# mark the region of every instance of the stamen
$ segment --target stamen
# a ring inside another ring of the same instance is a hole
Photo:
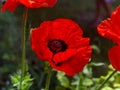
[[[67,45],[64,41],[60,40],[52,40],[48,42],[48,46],[51,52],[54,54],[56,53],[65,51],[67,49]]]

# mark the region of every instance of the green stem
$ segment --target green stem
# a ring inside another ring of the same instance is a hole
[[[79,75],[79,80],[78,84],[76,88],[76,90],[80,90],[80,86],[82,86],[83,77],[81,72]]]
[[[46,81],[46,83],[45,90],[49,90],[50,81],[52,73],[52,68],[49,68],[48,75]]]
[[[27,18],[28,8],[25,8],[23,16],[23,22],[22,35],[22,58],[21,56],[22,61],[21,72],[20,85],[20,90],[22,90],[22,82],[25,75],[25,71],[26,61],[25,62],[26,58],[26,54],[25,50],[26,52],[25,48],[26,42],[25,44],[26,37],[25,33],[26,35],[26,28]]]
[[[107,82],[117,71],[115,69],[104,82],[95,90],[101,90],[101,89]]]

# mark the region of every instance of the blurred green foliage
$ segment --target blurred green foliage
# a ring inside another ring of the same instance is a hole
[[[13,85],[14,86],[9,89],[16,90],[20,90],[20,81],[21,77],[20,79],[21,75],[21,71],[18,71],[17,73],[11,76],[11,80]],[[22,86],[21,90],[29,90],[29,88],[30,88],[32,84],[32,80],[30,74],[28,73],[26,73],[24,77],[22,82]]]
[[[109,72],[105,75],[100,74],[102,75],[98,77],[93,77],[93,73],[92,68],[93,66],[98,67],[103,67],[104,65],[104,63],[90,63],[84,68],[83,72],[79,74],[74,76],[74,77],[70,79],[62,72],[57,72],[57,77],[59,81],[61,86],[58,87],[64,88],[63,90],[65,89],[66,90],[65,88],[68,88],[70,90],[96,90],[96,89],[100,84],[101,86],[101,84],[105,79],[106,81],[106,79],[114,70],[112,66],[110,65],[108,66]],[[120,77],[120,72],[116,72],[118,73],[115,73],[105,85],[101,90],[119,90],[120,88],[120,80],[119,75]]]
[[[20,42],[18,42],[20,38],[19,35],[20,37],[20,28],[18,28],[17,21],[18,21],[16,17],[15,17],[13,13],[5,12],[4,13],[0,13],[0,86],[1,90],[2,90],[2,86],[3,86],[10,83],[9,79],[9,75],[17,70],[18,66],[19,57],[17,56],[19,56],[18,53],[20,50]],[[3,89],[5,88],[4,86]]]
[[[85,38],[86,36],[91,38],[91,46],[93,50],[93,52],[91,60],[89,64],[84,68],[83,72],[73,77],[67,77],[63,72],[59,72],[53,71],[52,78],[51,76],[50,90],[95,90],[96,87],[103,82],[108,75],[113,71],[113,67],[112,69],[110,65],[108,69],[108,67],[109,61],[107,55],[107,51],[113,46],[113,42],[99,36],[96,30],[96,26],[95,28],[88,27],[89,22],[94,19],[95,13],[95,0],[58,0],[57,4],[52,8],[30,9],[29,11],[26,35],[27,34],[26,44],[27,56],[26,54],[28,66],[29,67],[27,76],[25,78],[25,83],[30,83],[29,84],[25,84],[29,86],[25,86],[31,90],[44,90],[47,73],[44,70],[45,63],[41,60],[38,59],[35,54],[31,49],[30,47],[29,34],[30,30],[28,29],[38,26],[42,21],[51,19],[62,18],[69,18],[75,21],[82,27]],[[19,81],[19,72],[21,61],[20,59],[21,55],[21,32],[22,20],[23,6],[19,6],[14,13],[7,11],[0,13],[0,90],[17,90],[10,86],[16,86]],[[104,87],[102,90],[120,90],[120,74],[119,72],[114,75]],[[113,9],[120,4],[120,0],[116,0],[116,1],[112,3],[112,5]],[[103,9],[103,15],[105,15],[105,11]],[[30,88],[28,87],[32,84]]]

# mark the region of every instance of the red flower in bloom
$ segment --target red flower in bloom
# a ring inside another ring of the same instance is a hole
[[[36,8],[47,7],[51,7],[55,5],[53,4],[55,4],[57,0],[7,0],[3,7],[2,6],[1,11],[5,11],[7,9],[13,12],[18,5],[21,4],[25,6],[25,7],[32,8]]]
[[[82,35],[82,31],[80,27],[74,22],[72,20],[66,19],[57,19],[53,21],[46,21],[44,22],[37,28],[32,29],[30,37],[31,39],[31,45],[32,49],[36,52],[37,55],[40,59],[48,61],[51,65],[54,68],[61,71],[65,72],[68,76],[72,76],[77,73],[79,73],[88,62],[91,56],[91,49],[89,43],[89,38],[83,38]]]
[[[120,53],[119,55],[120,47],[120,5],[119,7],[115,9],[111,15],[111,17],[105,20],[100,24],[98,25],[97,30],[98,28],[98,33],[104,37],[109,39],[113,41],[118,45],[116,46],[115,46],[111,49],[108,51],[108,55],[111,63],[116,70],[120,70]]]

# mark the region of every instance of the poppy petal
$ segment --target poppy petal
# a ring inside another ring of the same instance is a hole
[[[44,22],[43,24],[42,22],[42,26],[41,24],[40,27],[32,29],[31,32],[31,36],[30,34],[31,40],[31,46],[34,51],[36,51],[36,53],[38,56],[40,58],[44,60],[48,60],[51,59],[53,54],[52,53],[47,46],[48,42],[47,43],[48,40],[47,39],[50,28],[49,30],[48,27],[44,27],[45,24],[44,23],[47,23],[49,24],[49,22]]]
[[[57,1],[58,0],[35,0],[35,2],[39,2],[41,7],[53,7]]]
[[[76,54],[77,52],[77,50],[75,49],[68,49],[64,52],[61,52],[57,54],[54,55],[53,60],[55,64],[59,63],[64,62],[67,60],[69,60],[69,58],[70,58]]]
[[[61,63],[57,65],[51,61],[50,62],[51,66],[57,70],[63,71],[64,72],[69,76],[73,76],[73,75],[78,73],[81,72],[84,67],[89,61],[91,54],[91,49],[88,45],[88,47],[84,47],[80,49],[79,50],[78,54],[77,52],[75,56],[74,54],[74,56],[70,58],[66,61],[62,63],[61,61]]]
[[[12,13],[19,4],[16,0],[7,0],[7,3],[6,1],[4,5],[1,9],[2,12],[8,9],[8,11],[9,9]]]
[[[12,13],[18,5],[21,4],[28,8],[35,8],[48,7],[53,7],[57,1],[58,0],[7,0],[5,4],[1,9],[1,11],[4,11],[8,9],[8,11],[9,9]]]
[[[120,71],[120,53],[119,55],[120,51],[120,46],[115,46],[109,50],[108,53],[109,58],[112,65],[115,69]]]
[[[118,35],[120,35],[120,30],[119,32],[120,27],[119,23],[120,25],[120,6],[118,6],[113,12],[111,16],[112,24],[113,24],[112,27],[114,27],[114,32]]]
[[[82,30],[74,21],[68,19],[60,18],[61,19],[57,19],[53,22],[51,28],[52,26],[52,29],[50,33],[51,40],[56,39],[54,38],[59,39],[60,39],[64,41],[65,43],[69,45],[69,47],[75,47],[80,45],[80,41],[82,38],[82,33],[83,35]]]
[[[53,60],[57,65],[57,63],[66,62],[64,61],[71,59],[69,58],[74,57],[75,54],[81,51],[81,49],[83,49],[85,47],[89,47],[89,39],[87,38],[83,38],[80,42],[79,40],[80,44],[79,42],[79,49],[78,46],[76,48],[75,46],[77,45],[74,44],[72,45],[75,45],[74,48],[72,47],[73,48],[69,47],[66,51],[62,52],[59,53],[54,55]]]
[[[100,23],[97,28],[98,29],[98,33],[102,36],[104,37],[112,40],[116,43],[120,45],[120,34],[119,29],[120,31],[120,24],[119,26],[120,20],[120,7],[119,7],[112,13],[111,18],[109,18]]]

